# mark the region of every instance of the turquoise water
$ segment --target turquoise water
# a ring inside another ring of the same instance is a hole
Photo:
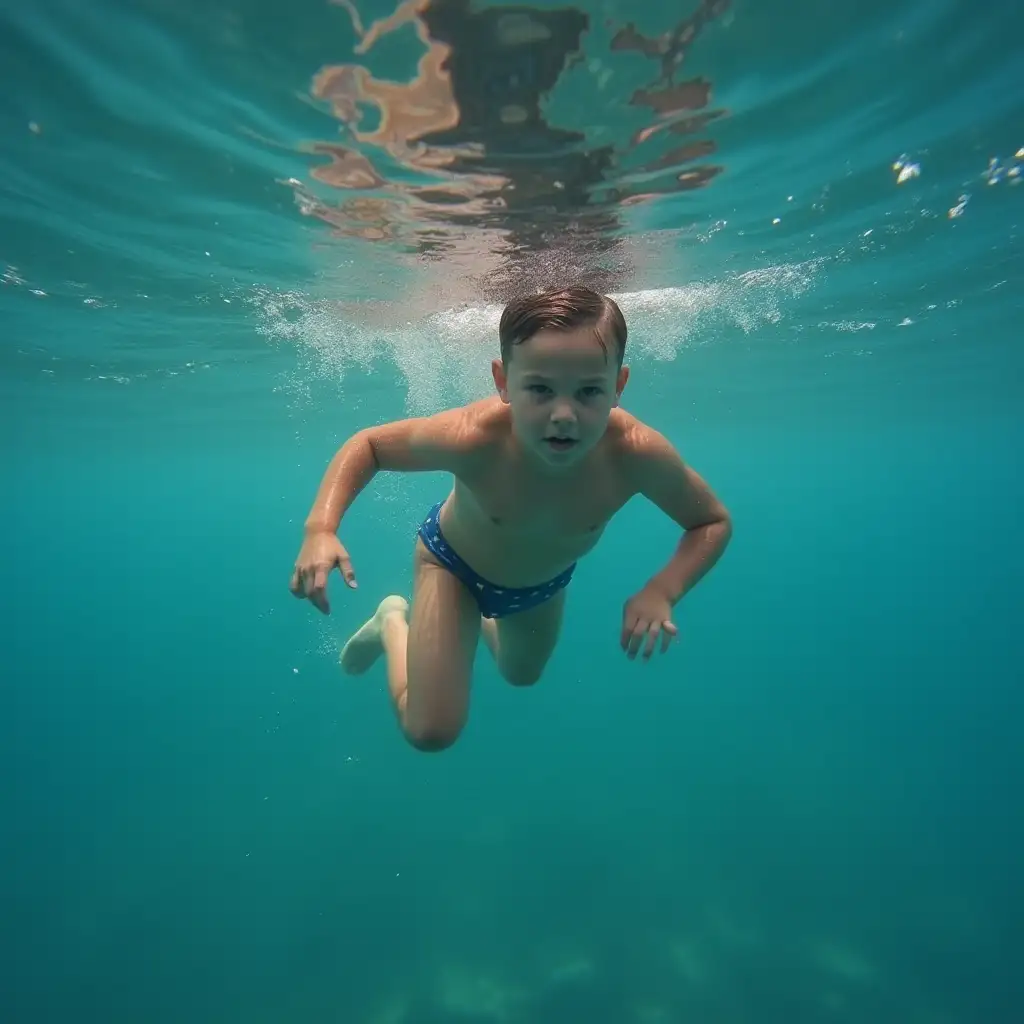
[[[701,6],[617,3],[512,14],[437,3],[360,53],[350,10],[318,0],[189,3],[44,0],[0,8],[0,56],[7,86],[0,108],[0,419],[4,457],[0,853],[3,1022],[343,1022],[347,1024],[825,1024],[1012,1024],[1024,999],[1021,582],[1021,352],[1024,77],[1020,15],[1010,6],[939,2]],[[720,565],[678,608],[682,644],[651,666],[628,664],[616,647],[621,603],[670,553],[676,533],[653,509],[630,504],[577,571],[562,644],[539,687],[513,691],[480,654],[470,726],[452,751],[426,757],[401,742],[378,673],[356,681],[339,676],[336,651],[384,592],[409,589],[412,530],[447,480],[379,477],[343,525],[362,585],[324,620],[286,591],[303,518],[334,448],[363,424],[430,411],[485,393],[502,297],[544,279],[593,281],[619,295],[631,327],[627,408],[665,432],[731,508],[736,538]],[[459,61],[457,103],[393,92],[446,32]],[[542,122],[523,118],[555,63],[541,56],[562,32],[584,51],[550,88]],[[633,101],[685,81],[668,113]],[[690,42],[671,84],[658,76],[683,39]],[[392,10],[358,4],[363,29]]]

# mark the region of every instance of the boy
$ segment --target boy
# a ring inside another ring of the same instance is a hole
[[[342,516],[377,471],[445,471],[455,478],[450,495],[427,513],[415,545],[412,613],[404,597],[388,596],[342,649],[341,668],[352,675],[364,672],[384,653],[389,689],[404,736],[419,750],[438,751],[454,743],[467,718],[472,662],[481,633],[503,677],[516,686],[536,683],[554,649],[561,623],[566,592],[577,560],[594,547],[611,517],[635,494],[645,495],[686,531],[669,563],[625,604],[620,643],[630,658],[666,650],[677,633],[671,608],[717,561],[732,535],[729,515],[701,478],[685,465],[666,438],[617,407],[630,372],[622,362],[628,329],[615,301],[582,287],[535,294],[507,305],[499,322],[500,357],[491,364],[497,396],[424,418],[408,419],[362,430],[348,440],[331,461],[305,525],[305,535],[290,584],[291,592],[328,614],[327,578],[336,566],[350,588],[357,586],[350,558],[336,535]]]

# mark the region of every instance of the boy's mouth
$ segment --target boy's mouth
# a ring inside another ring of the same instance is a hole
[[[576,439],[570,438],[549,437],[544,440],[554,451],[566,451],[570,449],[578,443]]]

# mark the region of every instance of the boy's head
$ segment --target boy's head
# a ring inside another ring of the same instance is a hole
[[[493,377],[500,397],[512,407],[514,429],[522,442],[551,465],[570,465],[585,455],[603,435],[611,409],[616,406],[629,375],[623,361],[627,330],[621,310],[613,300],[588,289],[579,287],[538,293],[507,304],[499,325],[501,357],[492,364]]]

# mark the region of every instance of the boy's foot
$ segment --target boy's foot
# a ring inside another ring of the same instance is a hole
[[[356,675],[366,672],[376,661],[383,652],[382,632],[385,621],[391,615],[398,615],[404,619],[410,606],[404,597],[393,595],[385,598],[381,601],[374,615],[350,638],[341,651],[340,662],[342,670],[347,674]]]

